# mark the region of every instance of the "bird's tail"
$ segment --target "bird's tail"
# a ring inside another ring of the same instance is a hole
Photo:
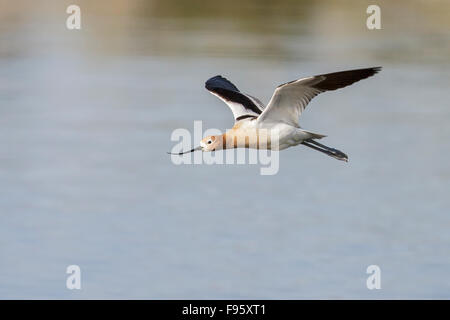
[[[316,150],[328,155],[336,159],[348,162],[348,156],[344,153],[339,150],[332,148],[326,146],[317,142],[312,139],[309,139],[304,141],[303,140],[302,144]]]

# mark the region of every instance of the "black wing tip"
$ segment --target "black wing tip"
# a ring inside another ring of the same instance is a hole
[[[361,79],[360,80],[368,78],[378,73],[382,70],[382,66],[378,66],[376,67],[367,68],[363,69],[360,69],[360,74],[358,75],[359,74],[355,75],[361,77]],[[359,70],[354,70],[357,71]],[[359,81],[358,79],[357,81]]]
[[[376,67],[372,67],[367,69],[372,71],[372,75],[373,75],[381,71],[382,70],[382,66],[378,66]]]
[[[211,82],[218,79],[223,79],[228,80],[221,75],[217,75],[215,76],[214,76],[208,79],[206,82],[207,83]]]
[[[375,66],[377,67],[361,68],[357,69],[345,70],[328,74],[324,74],[324,76],[331,76],[335,74],[347,74],[345,73],[352,74],[356,75],[369,77],[381,71],[382,70],[382,66]]]
[[[209,78],[205,83],[205,88],[210,91],[212,91],[218,88],[229,90],[233,91],[240,92],[238,88],[230,81],[226,78],[221,75],[216,75],[216,76]]]
[[[349,71],[353,71],[356,78],[360,77],[360,79],[356,81],[368,78],[376,74],[382,70],[382,66],[378,66],[376,67],[365,68],[361,69],[351,70]]]
[[[214,84],[217,80],[224,79],[221,75],[216,75],[216,76],[209,78],[205,83],[205,88],[209,90],[215,87]]]
[[[363,68],[361,69],[349,70],[349,72],[353,72],[356,76],[358,76],[362,77],[361,80],[372,76],[376,74],[382,70],[382,67],[380,66],[376,66],[378,67]],[[345,72],[344,70],[343,72]]]
[[[361,80],[368,78],[372,76],[381,71],[382,67],[381,66],[366,68],[348,70],[320,75],[324,77],[324,79],[318,83],[314,85],[315,88],[328,91],[329,90],[334,90],[342,88],[350,85]]]
[[[368,70],[366,71],[373,70],[374,72],[378,72],[384,67],[380,66],[375,66],[377,67],[369,67],[354,69],[350,69],[339,71],[338,72],[355,71],[363,71]]]

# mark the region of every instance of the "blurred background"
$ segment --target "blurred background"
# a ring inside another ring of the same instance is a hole
[[[297,0],[257,1],[154,1],[132,0],[48,1],[0,0],[0,298],[123,299],[317,299],[450,298],[450,198],[449,127],[450,113],[450,1],[301,1]],[[233,116],[226,106],[203,88],[205,80],[220,73],[235,83],[241,90],[268,101],[276,85],[305,76],[371,66],[383,66],[382,72],[349,88],[321,95],[313,100],[300,119],[301,127],[329,135],[322,143],[344,151],[350,156],[347,164],[301,146],[280,152],[280,172],[273,176],[260,176],[258,165],[174,165],[167,153],[176,144],[169,138],[174,129],[185,128],[193,132],[193,120],[203,120],[203,129],[214,128],[225,130],[233,125]],[[66,266],[74,264],[81,266],[82,290],[66,289]],[[366,268],[374,263],[381,268],[381,290],[366,289]],[[81,30],[66,29],[67,7],[73,3],[81,7]],[[382,30],[366,29],[367,9],[370,4],[380,5]]]

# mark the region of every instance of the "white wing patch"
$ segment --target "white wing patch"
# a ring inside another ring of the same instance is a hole
[[[283,122],[294,126],[298,126],[298,120],[301,114],[311,100],[317,95],[325,91],[334,90],[345,87],[361,80],[372,76],[381,70],[381,67],[372,67],[324,74],[292,81],[284,84],[276,88],[268,105],[257,119],[260,124],[264,122]]]

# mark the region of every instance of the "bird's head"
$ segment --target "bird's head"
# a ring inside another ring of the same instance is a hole
[[[222,141],[223,139],[221,135],[218,135],[214,136],[208,136],[200,141],[200,146],[199,146],[188,151],[183,152],[175,153],[168,152],[168,154],[182,155],[186,153],[189,153],[200,150],[204,152],[216,151],[217,150],[223,149],[223,143]]]
[[[222,149],[222,136],[218,135],[219,136],[208,136],[201,140],[200,143],[201,150],[205,152],[208,152]]]

